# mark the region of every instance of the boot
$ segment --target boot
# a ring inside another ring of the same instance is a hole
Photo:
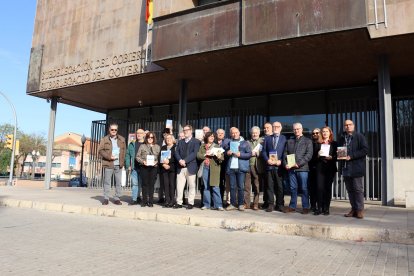
[[[359,219],[363,219],[364,215],[362,209],[361,211],[357,211],[356,213],[356,217]]]
[[[352,209],[349,213],[344,215],[346,217],[352,217],[356,215],[356,212]]]

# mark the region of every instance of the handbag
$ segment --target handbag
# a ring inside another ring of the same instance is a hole
[[[126,176],[126,172],[125,168],[122,168],[121,171],[121,186],[124,187],[126,186],[126,182],[127,178]]]
[[[198,178],[202,178],[203,174],[204,167],[204,163],[203,161],[200,165],[199,170],[198,168],[197,176]]]

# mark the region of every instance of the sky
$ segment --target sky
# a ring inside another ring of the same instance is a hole
[[[31,45],[34,27],[34,22],[36,11],[36,0],[15,0],[11,1],[2,1],[1,5],[0,14],[0,91],[11,101],[15,108],[18,124],[18,128],[25,133],[30,134],[34,133],[43,135],[47,137],[48,133],[50,114],[50,104],[44,99],[26,95],[26,87],[29,64]],[[94,112],[64,104],[58,103],[56,117],[55,136],[68,132],[83,134],[88,137],[91,135],[91,122],[94,120],[100,120],[105,119],[105,114]],[[9,103],[0,94],[0,124],[9,123],[14,125],[14,117]]]

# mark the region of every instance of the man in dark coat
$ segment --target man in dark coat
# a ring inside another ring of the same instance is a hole
[[[364,178],[366,171],[366,156],[368,153],[368,147],[365,136],[355,131],[355,126],[352,120],[345,120],[344,125],[344,129],[345,131],[339,142],[339,146],[346,147],[347,151],[347,154],[341,162],[341,173],[344,178],[344,180],[352,209],[345,217],[355,217],[362,219],[364,215],[363,213],[364,209]]]

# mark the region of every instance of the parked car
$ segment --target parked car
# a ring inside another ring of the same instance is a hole
[[[86,183],[86,179],[84,176],[83,183],[81,183],[80,178],[81,177],[73,177],[69,182],[69,187],[86,187],[87,181]]]

